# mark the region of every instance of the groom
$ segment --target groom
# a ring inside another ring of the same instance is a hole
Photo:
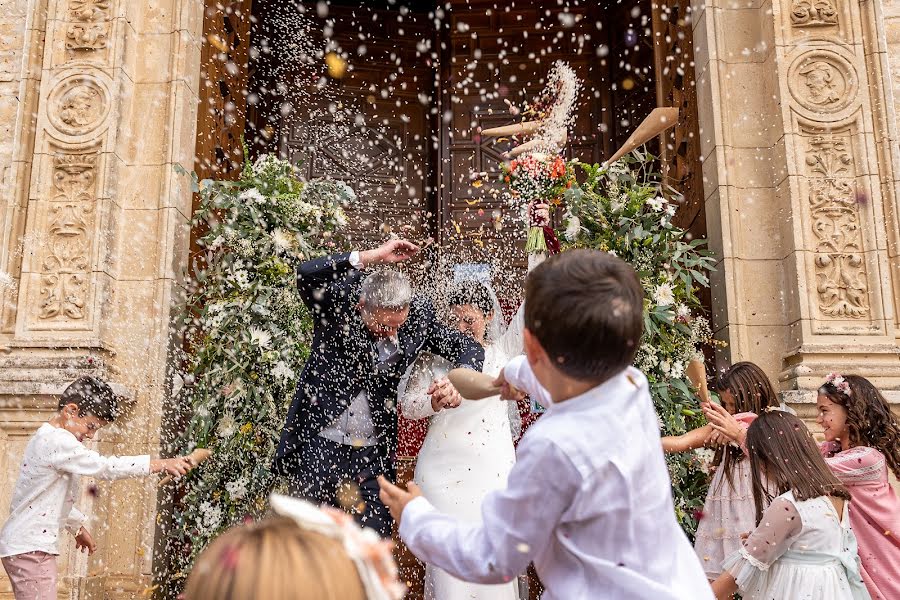
[[[396,397],[399,380],[421,351],[433,352],[460,366],[481,370],[484,354],[482,346],[439,322],[429,301],[414,296],[408,278],[398,271],[384,270],[367,275],[360,269],[402,262],[417,254],[418,246],[404,240],[392,240],[373,250],[333,255],[303,263],[298,270],[298,289],[315,322],[311,352],[300,378],[277,451],[273,469],[289,479],[292,494],[319,503],[326,503],[353,512],[359,522],[387,537],[391,534],[392,518],[380,499],[376,477],[384,473],[391,480],[395,478],[394,457],[397,439]],[[462,399],[448,380],[435,382],[429,390],[435,409],[457,407]]]

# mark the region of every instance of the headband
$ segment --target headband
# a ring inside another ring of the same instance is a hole
[[[826,377],[826,384],[830,384],[840,392],[849,397],[851,394],[851,389],[848,382],[846,381],[844,377],[836,373],[829,373]]]
[[[271,494],[270,505],[276,514],[290,518],[302,529],[315,532],[339,541],[356,567],[366,593],[367,600],[400,600],[405,596],[406,588],[398,579],[398,571],[391,552],[393,545],[391,541],[381,539],[374,530],[358,526],[349,514],[334,508],[325,506],[320,508],[306,501],[278,494]]]

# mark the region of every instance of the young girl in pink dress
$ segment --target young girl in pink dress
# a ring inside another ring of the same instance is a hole
[[[707,577],[711,582],[721,575],[723,561],[740,548],[742,535],[756,528],[749,463],[738,446],[726,445],[718,448],[714,462],[716,468],[704,505],[695,540],[695,551],[700,559]],[[767,376],[756,364],[740,361],[718,377],[714,387],[718,391],[724,407],[734,418],[744,432],[765,408],[779,406],[778,398]],[[663,447],[666,452],[682,452],[713,444],[711,437],[714,431],[709,424],[679,436],[662,437]]]
[[[900,600],[900,500],[888,480],[888,467],[900,478],[900,423],[879,391],[865,378],[853,375],[842,376],[831,374],[820,388],[817,399],[818,413],[817,423],[823,427],[826,442],[820,446],[828,465],[841,482],[848,488],[853,498],[850,510],[850,520],[858,542],[863,578],[873,600]]]

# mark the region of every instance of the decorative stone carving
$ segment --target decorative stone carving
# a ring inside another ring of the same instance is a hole
[[[833,318],[864,318],[869,314],[868,283],[860,225],[859,208],[860,196],[857,189],[852,156],[846,139],[832,136],[818,136],[810,139],[806,160],[810,175],[809,205],[812,219],[812,231],[816,241],[814,260],[819,311],[822,315]]]
[[[53,184],[55,193],[51,201],[46,252],[41,264],[42,273],[40,290],[41,298],[38,315],[40,319],[58,319],[79,320],[84,319],[87,280],[90,269],[90,243],[95,187],[95,171],[98,154],[75,154],[54,156]]]
[[[105,87],[96,79],[82,75],[76,75],[61,81],[51,93],[49,103],[49,117],[53,125],[61,132],[70,135],[82,135],[90,132],[97,128],[106,118],[108,111],[108,102]]]
[[[802,107],[816,114],[839,112],[856,99],[858,85],[854,67],[841,55],[828,51],[818,50],[801,55],[791,66],[788,80],[791,94]]]
[[[798,27],[809,27],[832,26],[838,24],[838,19],[837,8],[834,0],[793,0],[791,7],[791,21],[793,26]]]
[[[110,25],[110,0],[71,0],[69,4],[70,24],[67,29],[66,36],[66,48],[70,50],[81,51],[85,50],[90,51],[106,48],[109,40]]]

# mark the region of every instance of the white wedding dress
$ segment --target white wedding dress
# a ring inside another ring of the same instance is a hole
[[[464,400],[459,407],[434,413],[426,390],[434,380],[445,376],[453,366],[442,358],[431,354],[422,354],[408,370],[397,390],[402,413],[408,419],[431,418],[423,446],[418,455],[414,478],[428,500],[440,511],[466,521],[481,521],[481,501],[489,492],[506,487],[508,474],[516,461],[509,415],[510,403],[496,396],[478,401]],[[463,582],[430,565],[426,565],[425,600],[518,600],[518,585],[516,580],[500,585],[485,585]],[[509,359],[522,353],[523,312],[520,308],[506,332],[485,348],[484,374],[498,375]]]

